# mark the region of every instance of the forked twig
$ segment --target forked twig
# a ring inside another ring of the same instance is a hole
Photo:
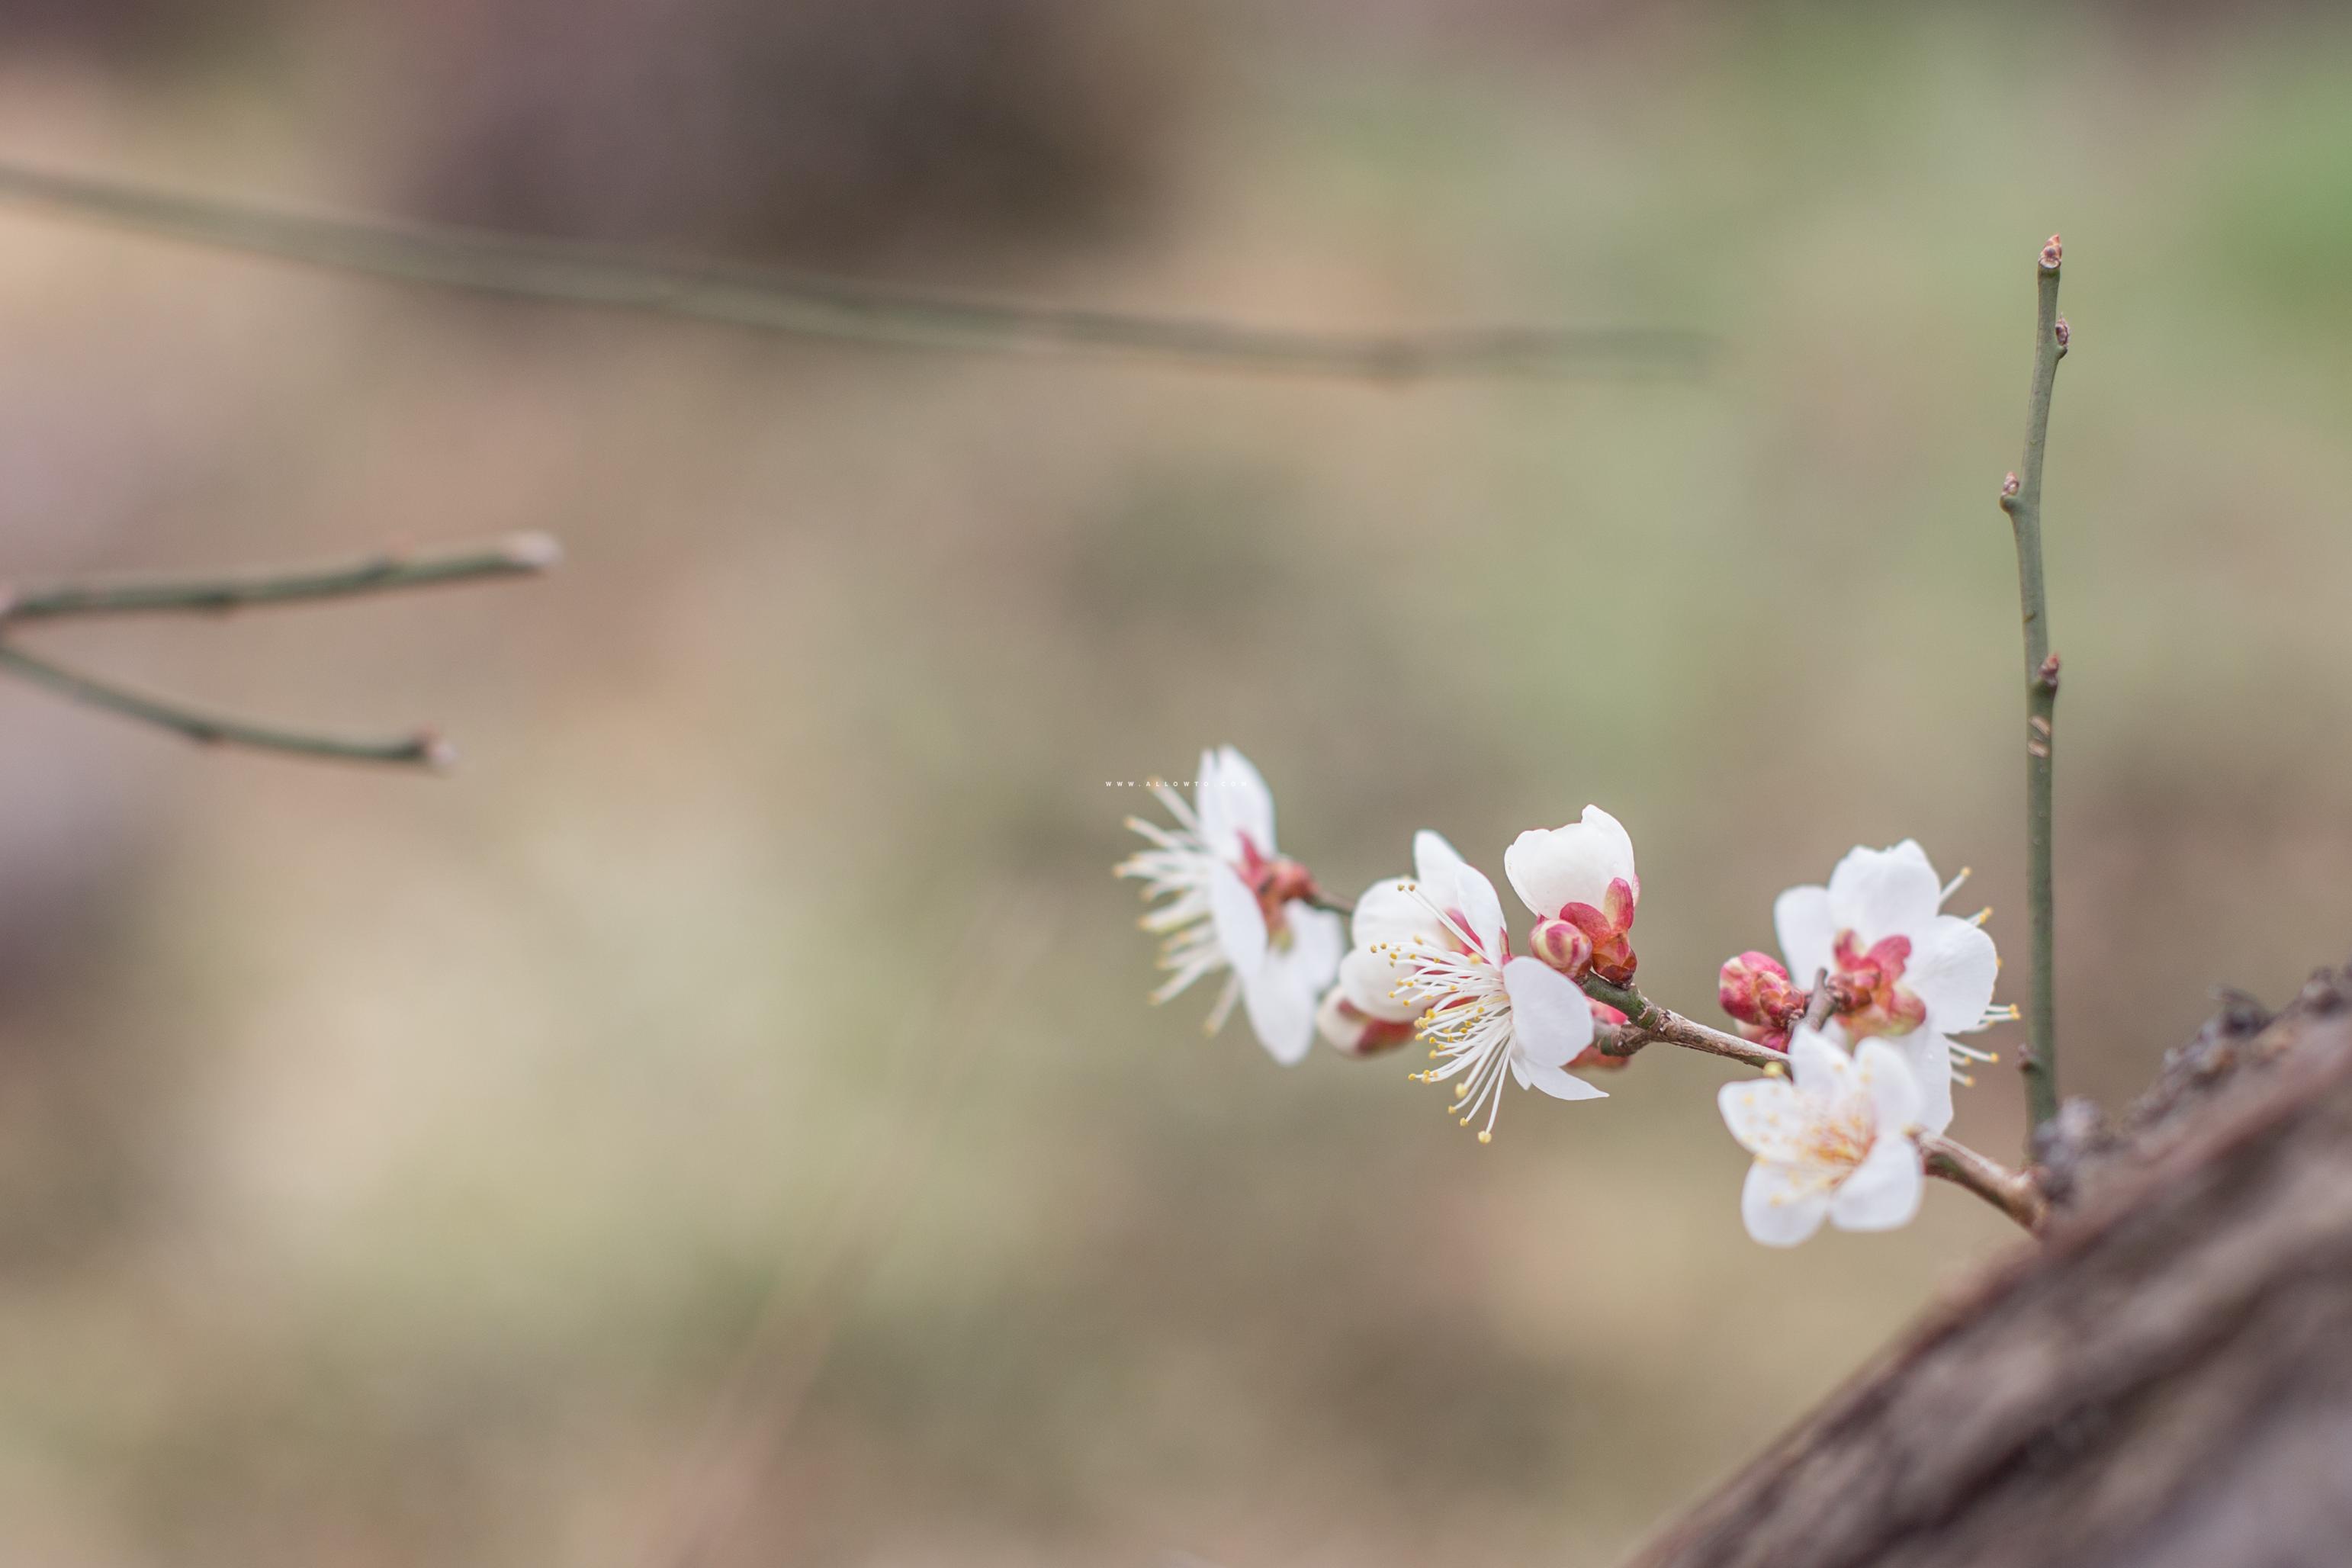
[[[149,724],[197,742],[336,762],[441,768],[454,761],[454,750],[437,732],[426,728],[387,738],[356,738],[268,724],[224,716],[83,673],[26,651],[9,637],[18,626],[74,618],[161,613],[224,613],[247,606],[280,605],[542,573],[559,562],[561,550],[548,535],[526,533],[488,545],[418,556],[385,555],[335,567],[242,573],[213,577],[127,578],[109,583],[65,584],[18,591],[0,590],[0,673],[11,674],[70,700]]]

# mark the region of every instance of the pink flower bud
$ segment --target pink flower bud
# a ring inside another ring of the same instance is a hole
[[[1592,939],[1576,924],[1554,917],[1538,921],[1530,935],[1531,954],[1572,979],[1580,979],[1591,969],[1594,950]]]
[[[1718,997],[1723,1010],[1738,1023],[1741,1036],[1778,1048],[1785,1048],[1789,1031],[1804,1012],[1807,999],[1803,992],[1793,984],[1785,966],[1769,954],[1751,950],[1724,963],[1719,973]]]

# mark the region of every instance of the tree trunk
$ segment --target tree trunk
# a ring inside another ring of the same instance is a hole
[[[1637,1556],[1632,1568],[2284,1568],[2352,1563],[2352,978],[2322,972],[2276,1020],[2237,1002],[2168,1059],[2159,1085],[2111,1131],[2084,1102],[2072,1102],[2044,1136],[2043,1172],[2057,1205],[2043,1236],[1964,1287],[1822,1408]]]

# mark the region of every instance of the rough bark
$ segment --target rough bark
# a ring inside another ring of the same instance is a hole
[[[2322,972],[2276,1020],[2238,1000],[2168,1061],[2161,1082],[2112,1128],[2077,1101],[2045,1132],[2042,1170],[2058,1205],[2042,1237],[1970,1281],[1837,1395],[1635,1558],[1636,1568],[2254,1568],[2352,1564],[2352,977]]]

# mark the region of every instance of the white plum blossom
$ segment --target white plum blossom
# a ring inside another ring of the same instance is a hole
[[[1631,837],[1616,818],[1598,806],[1587,805],[1579,821],[1556,829],[1531,829],[1520,834],[1506,853],[1503,863],[1509,881],[1538,921],[1531,941],[1537,954],[1574,978],[1589,971],[1615,984],[1630,984],[1637,964],[1629,936],[1641,890]]]
[[[1811,1026],[1799,1025],[1789,1045],[1793,1082],[1778,1076],[1723,1086],[1718,1104],[1733,1138],[1756,1157],[1742,1191],[1743,1222],[1753,1239],[1769,1246],[1792,1247],[1811,1237],[1825,1218],[1840,1228],[1857,1231],[1886,1230],[1908,1224],[1919,1207],[1924,1169],[1916,1140],[1922,1106],[1918,1078],[1894,1047],[1879,1038],[1865,1039],[1854,1058]]]
[[[1467,865],[1443,836],[1424,829],[1414,836],[1414,876],[1387,879],[1375,883],[1357,900],[1352,918],[1352,945],[1339,965],[1337,983],[1318,1016],[1327,1040],[1349,1055],[1369,1055],[1414,1037],[1423,1005],[1404,995],[1405,968],[1394,955],[1425,943],[1443,948],[1455,942],[1440,910],[1457,910],[1465,925],[1474,922],[1470,911],[1494,900],[1492,885]],[[1502,915],[1497,902],[1491,913],[1498,922]]]
[[[1835,1000],[1825,1031],[1841,1044],[1885,1036],[1912,1067],[1922,1092],[1918,1121],[1929,1132],[1941,1132],[1952,1121],[1952,1080],[1964,1078],[1964,1063],[1998,1058],[1955,1037],[2016,1016],[2015,1009],[1990,1005],[2000,967],[1994,942],[1975,920],[1942,914],[1941,906],[1968,874],[1943,885],[1919,844],[1908,839],[1884,851],[1857,847],[1839,862],[1827,885],[1790,888],[1774,904],[1775,927],[1793,985],[1808,989],[1824,970]]]
[[[1511,956],[1504,910],[1491,883],[1435,833],[1424,831],[1414,839],[1416,878],[1376,883],[1355,906],[1354,948],[1341,967],[1340,990],[1348,1005],[1364,1016],[1393,1026],[1410,1023],[1438,1065],[1414,1078],[1456,1086],[1452,1109],[1465,1127],[1485,1112],[1480,1142],[1490,1142],[1505,1078],[1565,1100],[1606,1098],[1604,1092],[1563,1069],[1592,1043],[1592,1010],[1577,984],[1538,959]]]
[[[1317,1005],[1339,964],[1345,940],[1341,917],[1313,906],[1317,888],[1305,868],[1278,855],[1272,796],[1255,767],[1234,747],[1202,752],[1190,805],[1169,784],[1154,782],[1153,791],[1176,821],[1172,828],[1131,816],[1127,825],[1152,844],[1117,867],[1118,876],[1144,879],[1146,899],[1165,900],[1141,919],[1144,929],[1163,935],[1160,966],[1171,973],[1150,998],[1164,1003],[1205,976],[1227,971],[1225,985],[1206,1023],[1211,1034],[1220,1028],[1239,1000],[1265,1049],[1286,1066],[1300,1060],[1310,1047],[1316,1028]]]

